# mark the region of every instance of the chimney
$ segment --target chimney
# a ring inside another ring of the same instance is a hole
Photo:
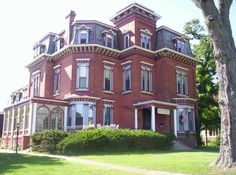
[[[66,44],[70,44],[70,43],[72,39],[73,32],[72,28],[72,24],[74,21],[76,14],[72,9],[69,14],[65,17],[66,21],[66,25],[65,34],[64,36]]]

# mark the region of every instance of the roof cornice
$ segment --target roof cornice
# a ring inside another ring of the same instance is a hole
[[[167,57],[167,56],[176,60],[182,61],[189,64],[193,64],[195,65],[200,61],[188,55],[187,55],[168,48],[164,48],[154,51],[140,47],[141,46],[134,45],[126,49],[120,51],[120,50],[115,49],[107,47],[102,45],[96,44],[80,44],[76,45],[66,45],[65,47],[51,55],[47,54],[43,54],[38,57],[31,62],[30,64],[26,66],[29,69],[36,65],[41,63],[45,60],[50,60],[48,61],[56,60],[60,59],[68,55],[75,53],[79,53],[94,52],[116,58],[123,57],[123,55],[130,54],[134,52],[138,52],[142,54],[148,55],[151,57],[156,57],[158,58]]]

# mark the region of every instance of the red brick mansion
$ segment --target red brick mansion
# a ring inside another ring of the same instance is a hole
[[[157,28],[156,24],[160,17],[153,11],[137,3],[133,3],[117,12],[112,18],[113,26],[94,20],[75,20],[76,14],[72,10],[67,17],[65,29],[60,33],[49,33],[36,43],[34,47],[34,58],[27,66],[30,73],[28,86],[11,93],[11,103],[4,109],[3,148],[13,148],[16,140],[16,128],[19,124],[19,142],[21,149],[26,149],[30,141],[30,136],[35,132],[46,129],[58,129],[73,132],[84,128],[90,125],[97,127],[113,127],[139,129],[149,129],[155,131],[171,132],[176,135],[178,140],[190,146],[195,146],[195,140],[194,136],[195,130],[196,104],[196,87],[195,68],[198,61],[193,58],[188,37],[170,28],[163,26]]]

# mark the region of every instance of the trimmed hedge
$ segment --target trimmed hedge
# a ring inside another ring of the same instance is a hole
[[[96,129],[92,130],[88,130],[80,131],[74,134],[71,134],[59,143],[58,148],[60,153],[66,154],[73,155],[85,153],[89,153],[103,151],[109,152],[110,151],[123,151],[146,150],[153,150],[168,149],[172,146],[173,140],[176,138],[172,134],[162,133],[155,132],[146,130],[136,130],[120,129],[116,130],[108,129]]]
[[[64,138],[68,136],[68,133],[64,132],[65,131],[55,130],[45,130],[43,131],[37,132],[32,135],[31,138],[32,141],[31,146],[33,151],[43,152],[56,153],[58,149],[57,148],[58,143],[64,139]]]

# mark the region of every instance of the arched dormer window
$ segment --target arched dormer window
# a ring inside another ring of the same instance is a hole
[[[37,43],[34,47],[33,49],[34,51],[34,57],[36,57],[41,54],[45,52],[46,45],[41,43]]]
[[[147,49],[151,49],[151,39],[152,33],[147,29],[143,30],[142,28],[140,31],[140,46]]]
[[[130,46],[130,31],[129,30],[125,30],[123,33],[123,37],[124,49],[131,47]]]
[[[87,27],[87,26],[83,24],[84,25],[82,25],[78,27],[76,27],[74,35],[74,43],[83,44],[88,44],[89,42],[89,35],[90,27]]]
[[[186,43],[187,40],[182,36],[183,37],[175,37],[172,39],[174,46],[175,50],[182,53],[186,53],[187,44]]]
[[[111,30],[106,30],[101,33],[104,35],[104,42],[106,47],[114,48],[114,39],[115,33],[110,29]]]
[[[64,47],[64,39],[60,36],[59,36],[54,39],[55,45],[55,52],[59,50]]]

